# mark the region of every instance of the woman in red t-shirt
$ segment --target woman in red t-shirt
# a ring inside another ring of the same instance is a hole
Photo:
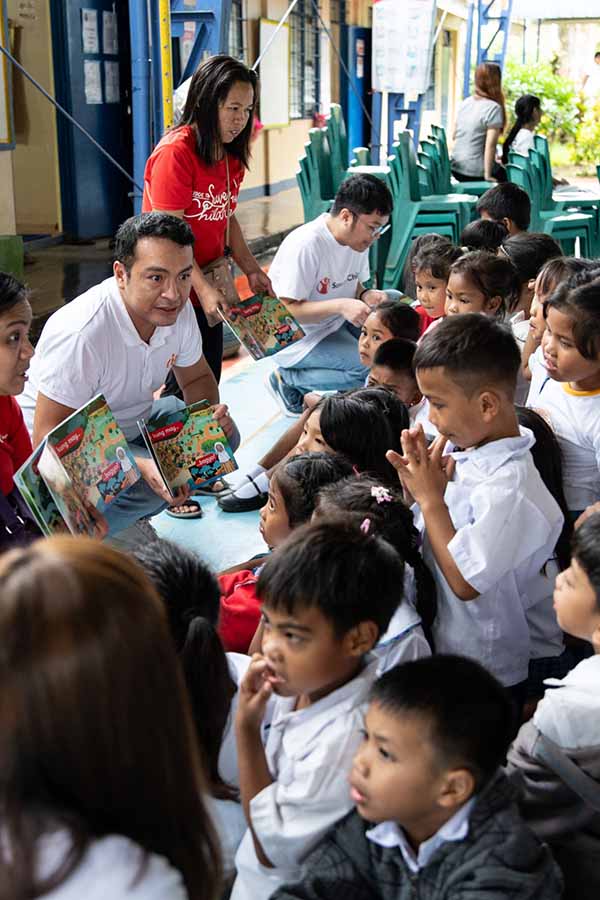
[[[247,277],[253,292],[271,290],[270,281],[247,246],[234,213],[238,200],[239,189],[249,162],[257,84],[257,75],[240,61],[226,55],[217,55],[209,58],[200,66],[192,78],[180,126],[169,130],[155,148],[146,165],[142,211],[163,211],[185,219],[191,227],[195,236],[192,298],[203,339],[203,352],[218,382],[220,376],[222,353],[222,324],[217,308],[223,297],[202,274],[202,268],[226,253],[227,220],[229,216],[229,247],[234,260]]]
[[[32,453],[32,444],[24,422],[21,410],[14,397],[23,391],[30,360],[34,352],[29,337],[32,313],[26,288],[11,275],[0,271],[0,550],[23,539],[24,521],[28,535],[36,530],[31,520],[28,511],[14,486],[13,475]]]

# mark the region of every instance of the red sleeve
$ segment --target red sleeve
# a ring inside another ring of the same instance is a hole
[[[231,574],[218,576],[219,585],[221,590],[219,626],[218,631],[226,651],[247,653],[251,641],[259,625],[261,614],[261,606],[256,594],[257,577],[253,574],[252,570],[243,570]]]
[[[148,161],[145,174],[145,187],[149,195],[152,208],[162,210],[186,210],[191,204],[194,166],[198,164],[191,150],[182,140],[170,143],[166,143],[156,148],[154,152]]]
[[[11,397],[11,421],[10,442],[13,449],[15,471],[19,468],[33,452],[31,438],[24,422],[22,411],[14,397]]]
[[[429,316],[425,309],[419,304],[413,307],[420,317],[420,335],[422,336],[431,323],[436,320],[433,317]]]

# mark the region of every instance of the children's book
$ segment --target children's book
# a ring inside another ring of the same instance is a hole
[[[46,534],[65,530],[65,525],[74,534],[98,534],[98,525],[103,522],[106,510],[117,497],[139,480],[140,474],[122,431],[117,424],[103,395],[98,395],[66,419],[48,434],[45,440],[19,471],[16,482],[26,503]]]
[[[274,354],[304,337],[305,333],[294,317],[282,301],[265,293],[260,293],[220,311],[224,320],[255,360],[259,360]]]
[[[192,488],[210,483],[236,470],[238,466],[224,432],[213,416],[214,408],[204,399],[178,411],[164,414],[153,419],[150,424],[139,420],[138,425],[147,446],[172,496],[187,483]]]

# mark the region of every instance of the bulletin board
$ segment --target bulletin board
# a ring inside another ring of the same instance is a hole
[[[0,150],[7,150],[14,149],[14,134],[12,114],[12,97],[10,63],[5,54],[0,54]],[[0,0],[0,41],[3,47],[10,50],[8,35],[8,21],[6,0]]]
[[[404,94],[413,97],[426,92],[429,85],[437,0],[373,0],[372,52],[372,90]]]
[[[286,23],[279,31],[265,56],[260,63],[260,119],[265,128],[281,127],[289,124],[289,28]],[[259,45],[261,54],[279,23],[274,21],[260,18]]]

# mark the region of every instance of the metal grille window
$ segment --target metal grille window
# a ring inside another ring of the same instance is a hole
[[[244,38],[244,29],[245,21],[243,7],[243,0],[232,0],[231,5],[231,9],[228,40],[228,49],[229,55],[246,62],[246,48]]]
[[[290,118],[309,118],[318,110],[320,99],[320,35],[319,22],[310,0],[299,0],[290,17]]]

